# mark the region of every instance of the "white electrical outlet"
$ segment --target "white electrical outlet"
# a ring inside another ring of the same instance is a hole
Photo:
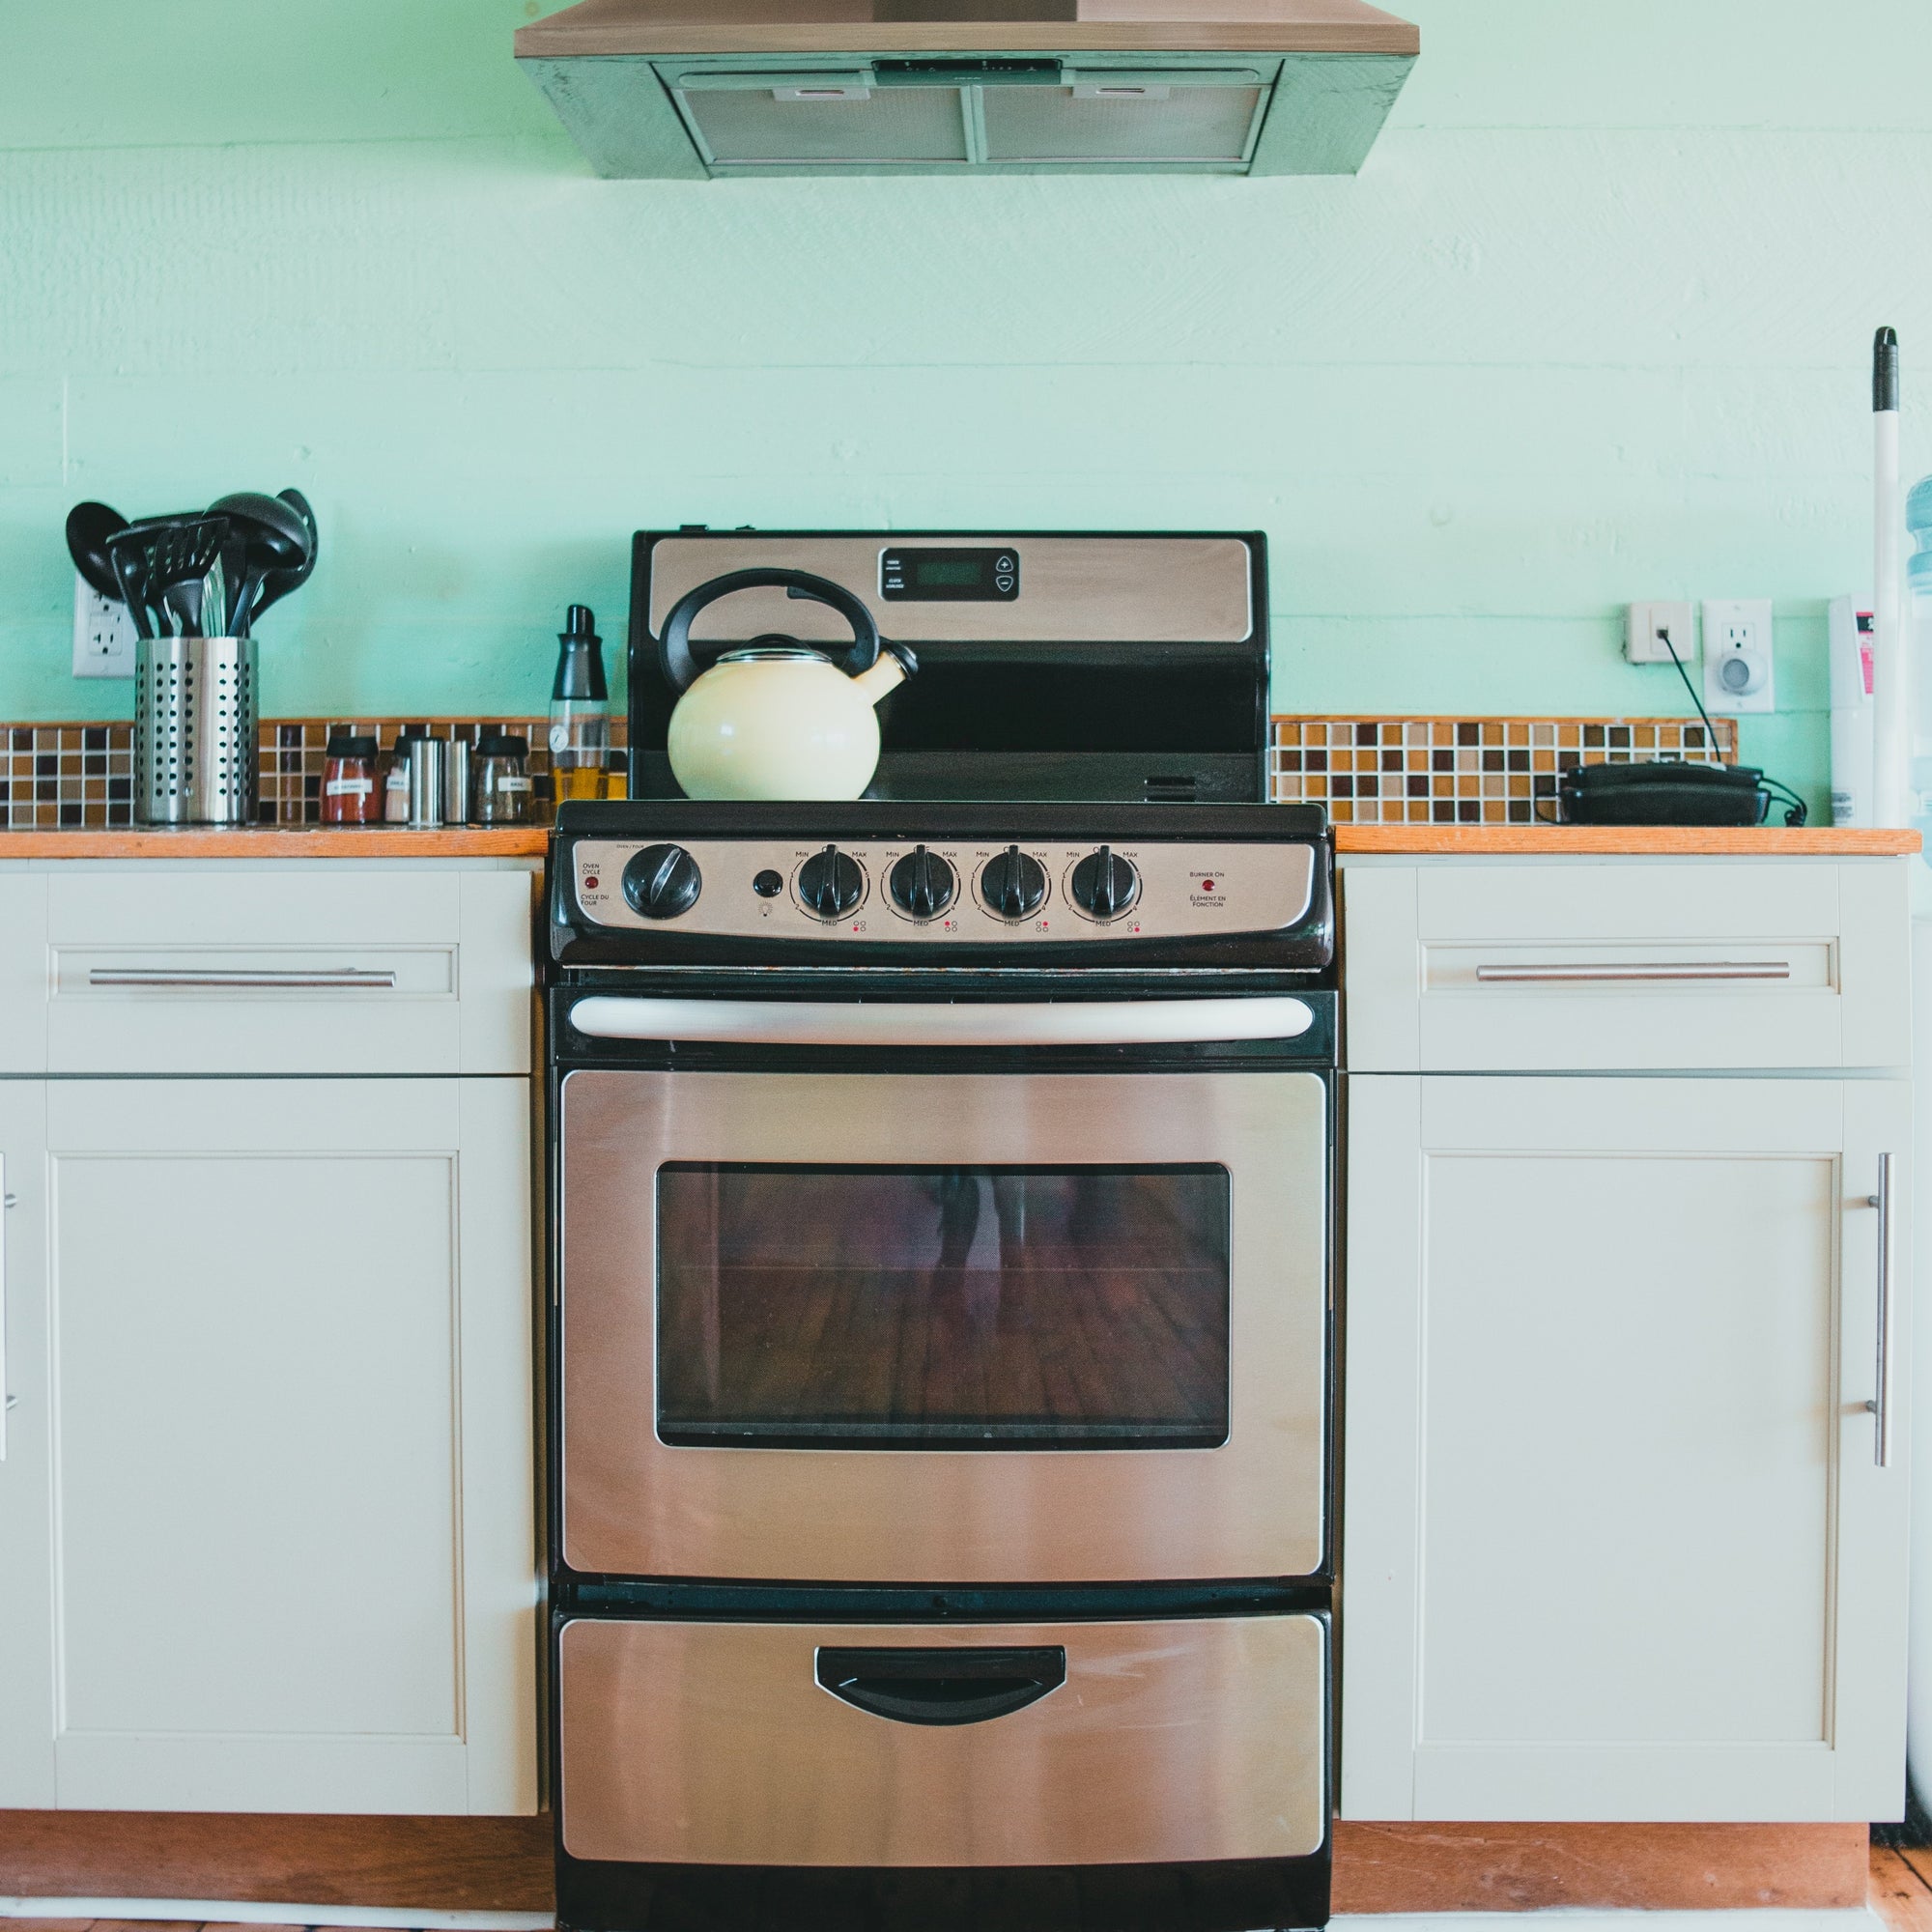
[[[1678,659],[1688,668],[1697,655],[1691,604],[1688,601],[1649,601],[1627,605],[1624,654],[1631,664],[1671,664],[1671,651],[1662,640],[1667,636]]]
[[[1775,710],[1772,602],[1768,600],[1706,600],[1702,606],[1704,652],[1704,696],[1706,708],[1713,713],[1755,713]]]
[[[136,633],[125,604],[101,596],[76,571],[75,583],[72,674],[77,677],[130,677],[134,676]]]

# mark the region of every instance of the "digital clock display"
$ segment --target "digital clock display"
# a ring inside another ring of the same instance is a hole
[[[909,547],[885,550],[880,555],[880,591],[888,601],[963,602],[1013,602],[1019,595],[1020,555],[1017,547]]]

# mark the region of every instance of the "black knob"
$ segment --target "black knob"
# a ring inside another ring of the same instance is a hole
[[[954,899],[956,881],[952,867],[921,844],[895,864],[889,875],[889,888],[895,903],[909,916],[920,921],[930,920],[944,911]]]
[[[700,870],[690,853],[676,844],[659,843],[642,848],[625,865],[621,881],[625,898],[635,912],[649,920],[668,920],[687,912],[698,899],[702,882]]]
[[[837,849],[836,845],[829,845],[803,864],[798,874],[798,892],[807,908],[827,921],[841,917],[856,908],[864,895],[864,877],[856,861]]]
[[[1037,912],[1044,901],[1047,888],[1046,874],[1039,863],[1013,845],[987,862],[980,875],[980,893],[987,906],[1009,922],[1025,919]]]
[[[1104,845],[1078,862],[1070,876],[1069,889],[1076,905],[1096,920],[1109,921],[1126,912],[1138,898],[1140,879],[1132,864]]]

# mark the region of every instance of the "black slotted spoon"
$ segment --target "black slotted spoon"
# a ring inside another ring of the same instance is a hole
[[[200,636],[203,589],[231,527],[226,518],[161,519],[131,526],[108,539],[107,552],[138,631],[151,639],[158,635]],[[147,628],[149,612],[164,631]]]

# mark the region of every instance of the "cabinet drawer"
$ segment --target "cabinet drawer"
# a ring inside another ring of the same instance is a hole
[[[812,1626],[574,1620],[560,1634],[561,1839],[576,1859],[735,1864],[866,1866],[1056,1865],[1293,1857],[1317,1851],[1326,1832],[1326,1630],[1318,1617],[1294,1616],[1026,1626]],[[950,1651],[964,1659],[954,1691],[1032,1683],[1033,1700],[975,1720],[913,1715],[923,1694],[941,1711]]]
[[[1581,859],[1536,863],[1450,862],[1428,867],[1344,866],[1347,1062],[1356,1071],[1784,1068],[1902,1065],[1909,1054],[1909,927],[1906,861],[1719,863],[1694,860],[1625,863]]]
[[[55,1073],[516,1073],[529,1070],[530,877],[526,872],[336,869],[312,863],[296,867],[218,867],[193,870],[65,868],[46,880],[46,1067]]]

